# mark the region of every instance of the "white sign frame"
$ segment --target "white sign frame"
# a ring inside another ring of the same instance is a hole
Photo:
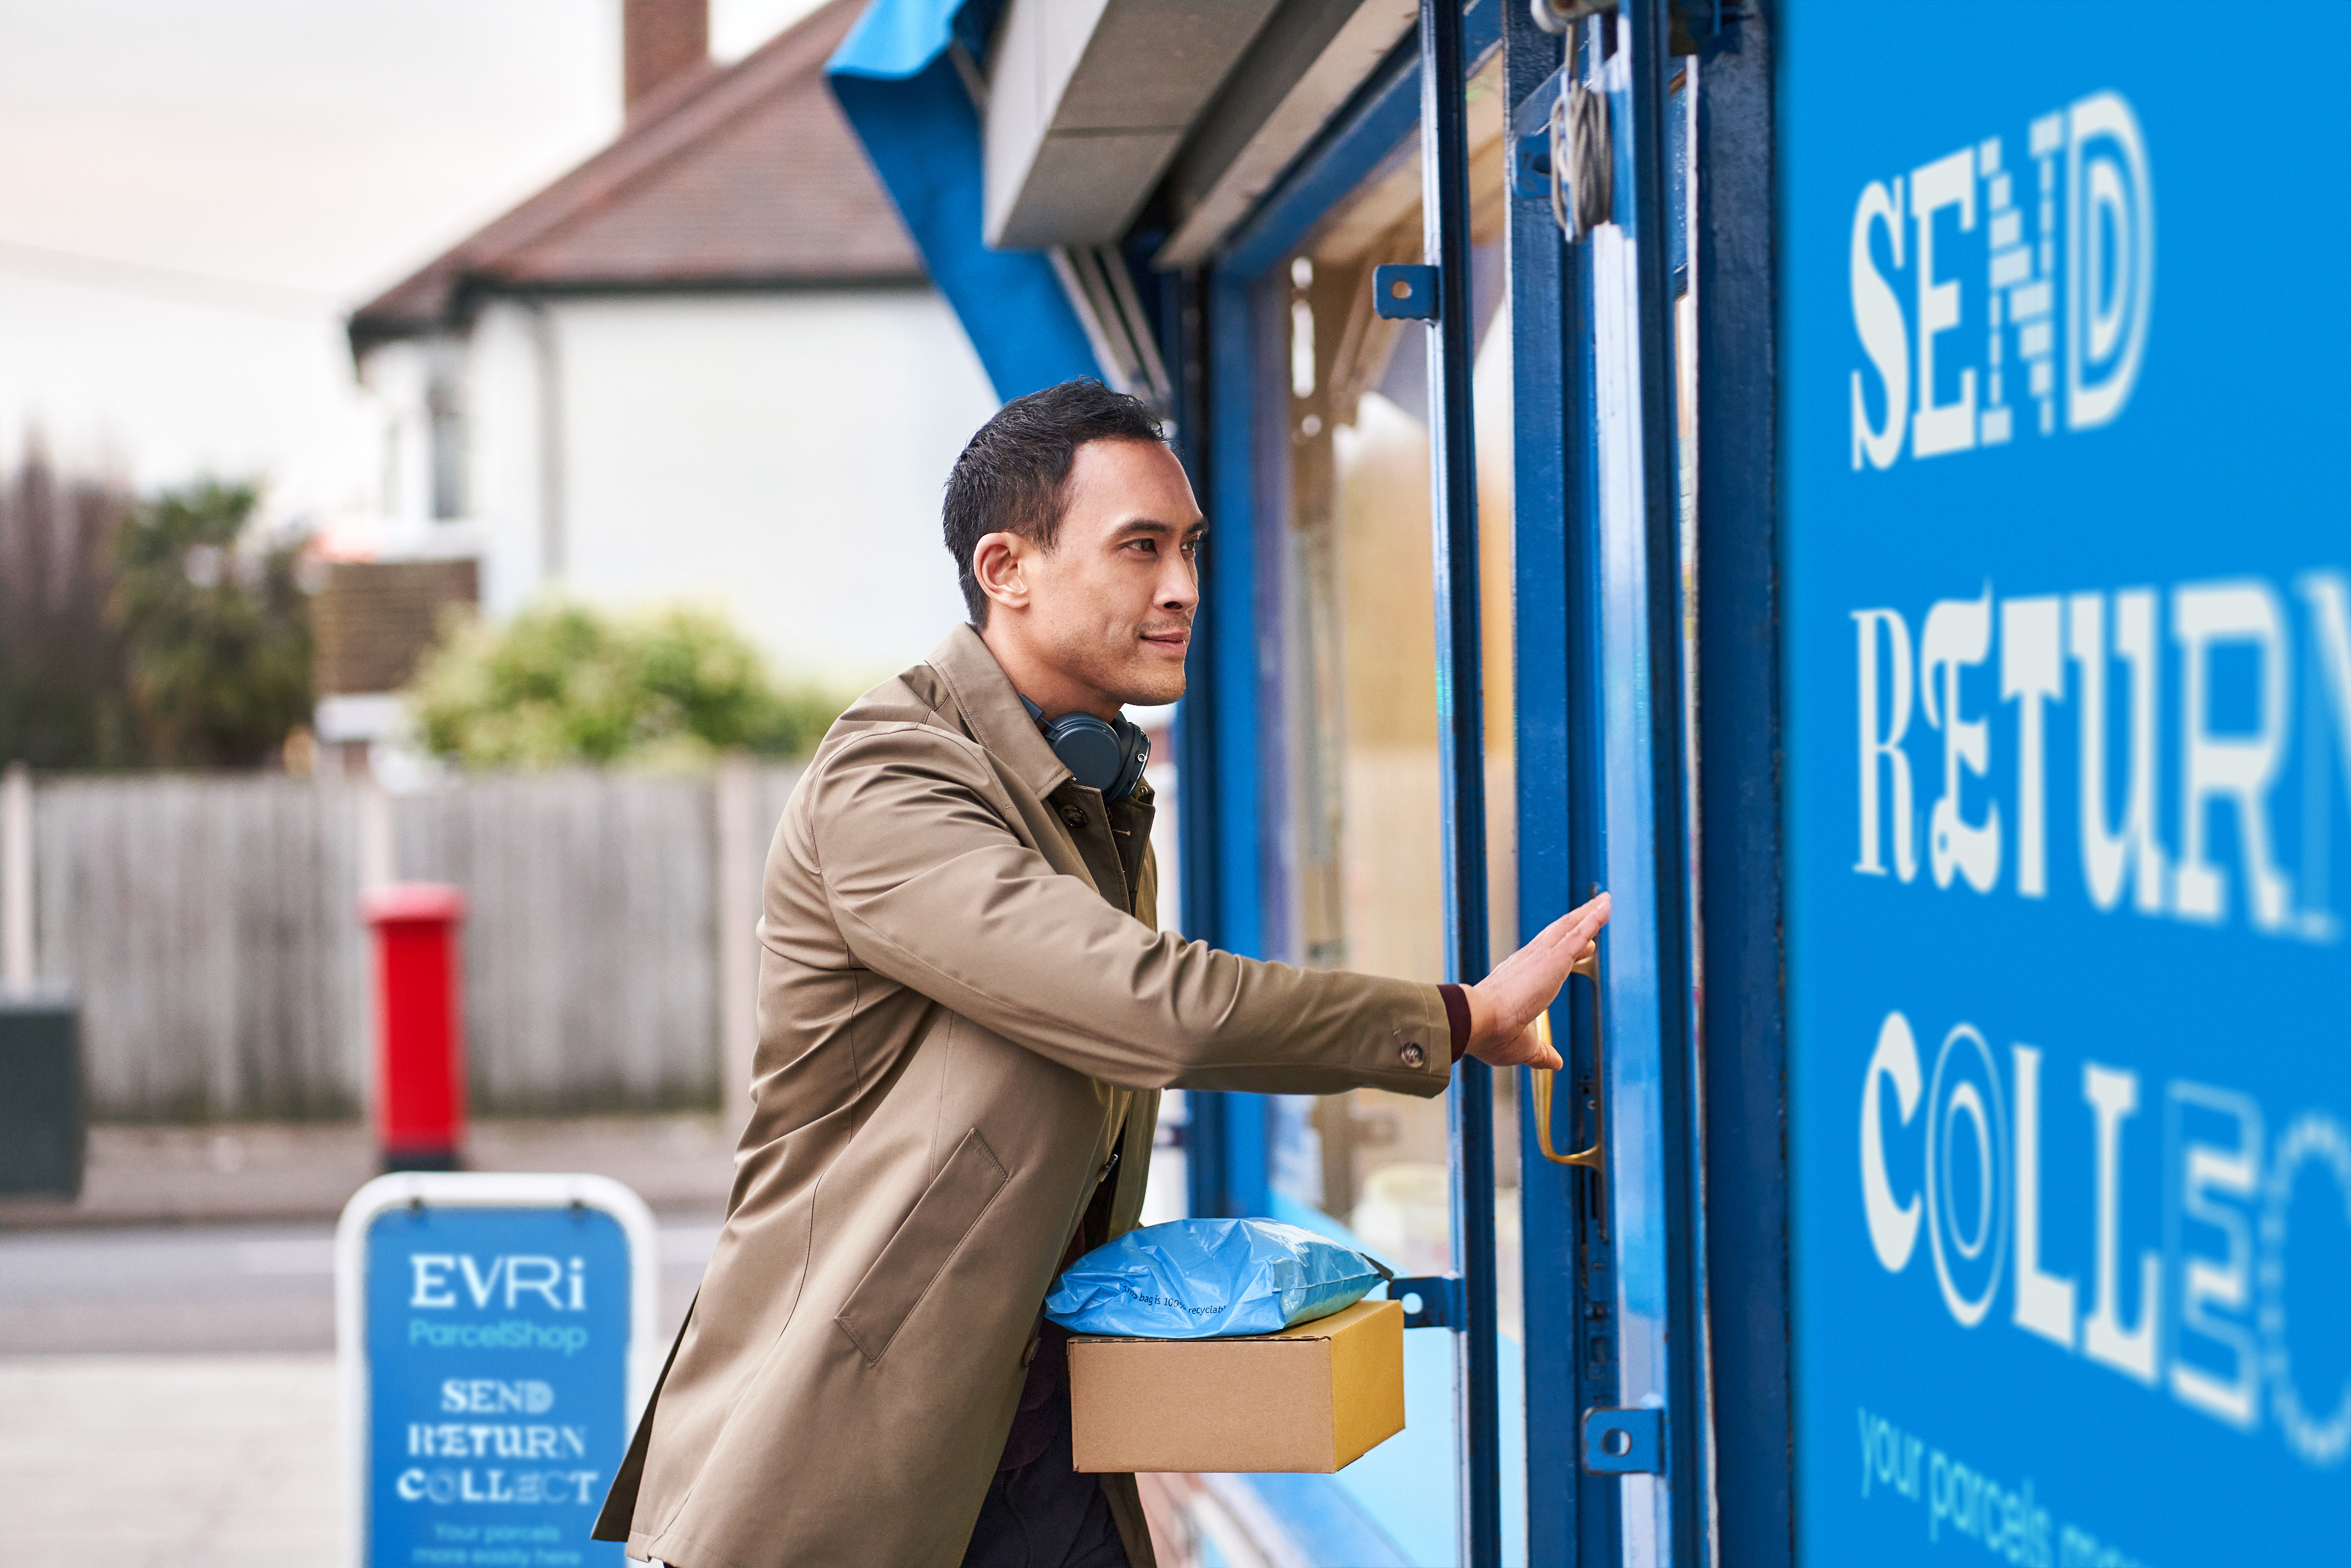
[[[335,1240],[337,1353],[344,1456],[345,1562],[350,1568],[369,1568],[369,1435],[371,1416],[367,1361],[366,1267],[368,1232],[380,1214],[409,1207],[565,1209],[576,1205],[605,1214],[621,1225],[630,1260],[630,1342],[626,1356],[628,1424],[632,1430],[653,1389],[664,1347],[658,1334],[660,1252],[657,1226],[646,1203],[628,1186],[609,1177],[589,1174],[454,1173],[392,1173],[371,1180],[351,1197],[340,1217]]]

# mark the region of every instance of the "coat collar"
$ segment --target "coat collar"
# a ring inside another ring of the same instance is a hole
[[[1041,800],[1073,777],[1055,756],[1010,682],[975,627],[958,623],[925,661],[946,685],[971,737],[1011,770]]]

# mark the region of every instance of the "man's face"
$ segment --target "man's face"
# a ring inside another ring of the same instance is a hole
[[[1029,594],[1021,639],[1063,678],[1112,704],[1161,705],[1184,695],[1185,661],[1199,593],[1196,557],[1205,525],[1183,467],[1168,448],[1155,442],[1100,440],[1078,448],[1065,489],[1066,510],[1050,552],[1021,540],[1019,570]]]

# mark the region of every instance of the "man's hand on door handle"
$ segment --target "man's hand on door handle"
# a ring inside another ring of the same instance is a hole
[[[1470,1015],[1470,1033],[1465,1053],[1495,1067],[1528,1066],[1555,1070],[1562,1065],[1557,1051],[1539,1039],[1533,1024],[1555,998],[1576,963],[1594,950],[1593,937],[1610,917],[1611,895],[1603,893],[1557,920],[1495,967],[1483,981],[1465,988]]]

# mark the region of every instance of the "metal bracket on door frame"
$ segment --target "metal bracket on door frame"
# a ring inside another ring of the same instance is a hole
[[[1582,1432],[1583,1464],[1587,1471],[1604,1476],[1665,1472],[1664,1410],[1652,1406],[1637,1407],[1595,1407],[1585,1412]]]
[[[1407,1309],[1405,1322],[1405,1328],[1449,1328],[1458,1330],[1466,1327],[1466,1297],[1462,1277],[1452,1274],[1399,1278],[1388,1281],[1388,1299],[1402,1303],[1407,1295],[1416,1296],[1422,1304],[1417,1312]]]
[[[1374,268],[1374,289],[1375,314],[1382,319],[1437,321],[1440,315],[1438,267],[1426,264],[1383,264]]]

